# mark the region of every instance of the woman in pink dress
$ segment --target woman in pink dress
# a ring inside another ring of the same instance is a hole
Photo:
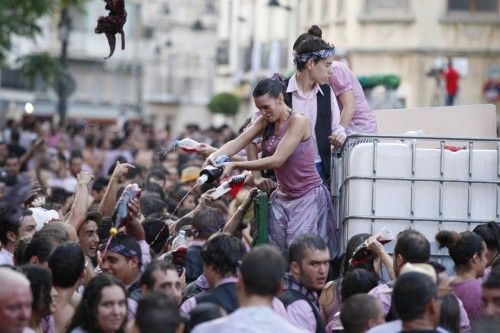
[[[266,157],[251,161],[228,162],[223,164],[224,170],[223,176],[230,175],[233,169],[248,170],[261,170],[274,169],[277,181],[277,189],[270,195],[269,224],[269,235],[271,244],[277,245],[283,252],[295,238],[303,234],[312,234],[321,236],[327,243],[332,253],[336,252],[338,241],[334,240],[334,213],[330,195],[317,172],[314,161],[315,147],[311,127],[307,118],[289,108],[285,101],[286,96],[284,83],[274,79],[264,79],[257,84],[253,92],[254,101],[261,114],[251,126],[235,139],[225,144],[215,152],[208,157],[207,161],[211,163],[220,155],[233,156],[256,138],[262,136],[262,149]]]

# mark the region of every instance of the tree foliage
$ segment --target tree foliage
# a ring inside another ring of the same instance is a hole
[[[240,100],[237,96],[231,93],[220,93],[213,96],[210,101],[208,105],[209,110],[214,113],[224,114],[229,116],[233,116],[237,113],[239,108]]]
[[[0,0],[0,65],[3,64],[9,51],[12,49],[12,39],[14,36],[30,38],[34,38],[41,33],[40,18],[56,13],[65,8],[73,8],[82,10],[85,0]]]
[[[66,95],[70,95],[76,90],[76,82],[68,69],[61,65],[58,59],[51,56],[47,53],[41,53],[37,54],[32,54],[19,58],[18,61],[21,65],[20,71],[27,79],[34,80],[38,77],[42,78],[45,83],[55,89],[60,82],[66,87],[65,91]]]

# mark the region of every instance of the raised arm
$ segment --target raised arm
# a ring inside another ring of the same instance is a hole
[[[253,199],[257,193],[257,188],[252,188],[248,195],[242,203],[238,208],[231,218],[225,225],[222,232],[226,232],[232,235],[234,235],[238,229],[238,227],[242,220],[246,212],[251,205]]]
[[[128,173],[129,168],[135,168],[132,164],[127,163],[123,163],[117,162],[116,166],[112,175],[109,182],[104,195],[99,205],[98,210],[104,217],[110,217],[113,213],[114,207],[117,200],[117,193],[120,186],[121,178]]]
[[[41,148],[45,142],[43,139],[39,138],[33,143],[23,155],[19,158],[19,162],[22,167],[24,165],[31,159],[35,152]]]
[[[215,189],[210,189],[201,195],[198,205],[191,211],[174,222],[170,223],[169,226],[169,234],[171,235],[175,234],[175,230],[178,223],[184,219],[186,218],[190,218],[194,217],[194,215],[209,205],[209,203],[213,201],[213,199],[211,196],[212,193],[215,192]]]
[[[82,171],[77,174],[77,186],[73,203],[70,211],[69,218],[69,224],[73,226],[77,232],[85,218],[86,213],[87,213],[89,198],[90,195],[88,190],[88,186],[94,177],[88,172]]]

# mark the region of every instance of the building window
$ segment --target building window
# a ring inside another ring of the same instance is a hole
[[[229,63],[229,41],[227,40],[222,40],[224,41],[220,41],[218,47],[217,45],[216,57],[216,61],[218,65],[228,65]]]
[[[368,15],[386,14],[390,14],[396,12],[400,14],[409,14],[410,10],[410,5],[409,0],[366,0],[365,3],[365,13]]]
[[[337,3],[337,16],[339,16],[339,17],[344,15],[344,11],[345,5],[344,0],[338,0]]]
[[[330,17],[330,6],[331,0],[323,0],[322,3],[321,16],[321,20],[328,20]]]
[[[448,11],[461,11],[474,13],[479,12],[484,13],[486,12],[497,13],[498,9],[498,0],[448,0]]]
[[[34,87],[33,82],[27,79],[23,76],[19,70],[14,70],[3,68],[5,69],[1,69],[0,78],[0,86],[3,88],[26,90],[31,91]]]
[[[488,24],[498,24],[500,21],[499,4],[499,0],[448,0],[447,11],[440,20],[443,24],[452,23]]]
[[[365,0],[363,9],[359,19],[361,23],[384,23],[388,22],[391,23],[395,22],[406,23],[410,23],[414,21],[414,16],[410,0]]]

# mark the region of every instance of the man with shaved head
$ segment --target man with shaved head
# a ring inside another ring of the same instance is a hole
[[[0,333],[22,333],[28,325],[28,322],[31,316],[32,306],[32,297],[29,280],[24,275],[9,268],[4,267],[0,267]]]

